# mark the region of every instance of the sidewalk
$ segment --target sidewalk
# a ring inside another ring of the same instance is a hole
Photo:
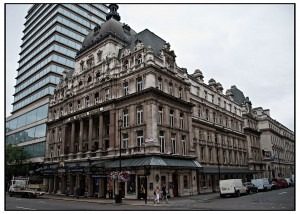
[[[219,193],[207,193],[198,195],[191,196],[187,196],[172,198],[169,199],[168,204],[164,201],[162,201],[158,204],[154,204],[153,200],[149,199],[146,205],[144,200],[132,199],[123,199],[121,204],[116,204],[114,200],[114,199],[93,198],[89,198],[81,197],[77,198],[74,196],[69,196],[53,194],[46,194],[41,197],[41,198],[45,198],[55,200],[75,201],[82,202],[94,203],[107,204],[125,205],[142,206],[172,206],[172,204],[174,204],[188,200],[194,200],[206,202],[217,198],[219,197]]]
[[[55,200],[75,201],[82,202],[94,203],[107,204],[113,204],[120,205],[124,204],[138,206],[152,206],[154,205],[153,200],[148,200],[146,205],[144,200],[132,199],[123,199],[121,204],[116,204],[114,200],[114,199],[93,198],[88,198],[82,197],[76,198],[75,196],[71,196],[48,194],[44,194],[46,195],[41,196],[41,198],[45,198]],[[162,203],[157,205],[158,206],[162,205]]]

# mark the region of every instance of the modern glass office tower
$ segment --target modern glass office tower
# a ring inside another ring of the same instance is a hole
[[[26,16],[25,27],[23,33],[19,64],[16,80],[12,115],[7,118],[6,123],[6,144],[16,144],[23,147],[26,152],[31,156],[33,162],[39,162],[43,160],[46,136],[46,123],[48,111],[48,105],[49,97],[54,91],[56,85],[60,80],[63,71],[73,69],[74,65],[74,60],[76,53],[81,47],[82,42],[91,29],[105,21],[108,8],[102,4],[35,4],[30,7]]]

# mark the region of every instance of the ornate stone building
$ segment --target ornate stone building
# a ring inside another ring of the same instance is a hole
[[[218,191],[218,179],[237,178],[249,179],[264,169],[260,159],[259,134],[252,114],[247,114],[244,105],[234,98],[235,92],[233,87],[224,94],[222,85],[211,78],[205,85],[202,72],[198,69],[190,76],[186,69],[177,66],[175,53],[167,42],[147,29],[137,33],[127,25],[120,22],[117,5],[111,3],[107,21],[90,32],[83,42],[82,49],[77,53],[74,71],[66,71],[63,79],[58,85],[50,101],[49,108],[45,165],[43,171],[48,192],[73,195],[76,191],[80,195],[103,197],[111,197],[115,194],[121,194],[127,198],[144,198],[143,187],[151,195],[156,187],[166,185],[171,197]]]
[[[192,126],[192,111],[193,105],[190,101],[189,94],[190,84],[188,78],[187,71],[178,67],[175,62],[175,54],[168,43],[147,29],[138,34],[127,25],[119,22],[120,18],[117,12],[117,5],[112,4],[105,23],[95,28],[86,38],[83,43],[83,48],[78,52],[74,71],[66,72],[63,80],[58,86],[50,102],[44,174],[48,192],[75,194],[76,189],[80,195],[105,197],[110,196],[114,193],[119,193],[128,198],[138,198],[143,197],[142,186],[152,193],[154,188],[166,185],[172,196],[178,196],[194,194],[198,192],[197,186],[198,172],[201,167],[197,161],[190,127]],[[121,168],[122,172],[121,182],[114,177]]]

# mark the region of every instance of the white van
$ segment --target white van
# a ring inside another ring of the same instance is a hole
[[[253,179],[252,178],[251,183],[258,187],[259,192],[260,191],[264,191],[271,190],[272,186],[269,181],[268,178],[262,178],[258,179]]]
[[[227,195],[231,195],[239,197],[241,193],[242,194],[247,194],[247,189],[243,184],[241,179],[228,179],[226,180],[221,180],[219,181],[220,193],[220,197],[224,197]]]

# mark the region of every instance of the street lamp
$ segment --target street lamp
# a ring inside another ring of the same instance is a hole
[[[217,157],[218,169],[218,179],[220,183],[221,174],[220,176],[220,168],[219,153],[219,149],[217,139],[217,134],[215,138],[215,143],[217,151],[217,155],[216,153]],[[219,187],[220,189],[220,186]]]
[[[122,118],[120,117],[118,121],[119,131],[119,175],[118,177],[119,179],[122,171],[121,160],[121,149],[122,149],[121,145],[122,141],[121,143],[122,138],[121,133],[122,135],[121,130],[121,129],[123,122]],[[119,197],[118,195],[119,199],[118,197],[119,200],[116,199],[120,204],[122,201],[120,185],[120,180],[119,182]]]

